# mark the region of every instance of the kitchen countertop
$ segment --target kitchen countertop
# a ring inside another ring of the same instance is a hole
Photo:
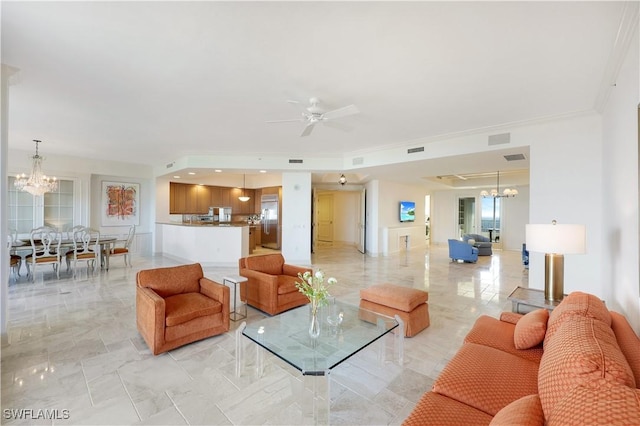
[[[192,223],[184,222],[156,222],[159,224],[173,225],[180,226],[206,227],[244,227],[246,226],[251,227],[255,227],[258,225],[250,225],[245,222],[218,223],[204,222],[196,222]]]

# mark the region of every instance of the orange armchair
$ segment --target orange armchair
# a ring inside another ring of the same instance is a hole
[[[308,303],[308,298],[298,290],[295,284],[298,279],[298,273],[303,273],[312,269],[298,266],[288,265],[281,254],[270,254],[264,255],[247,257],[239,259],[239,274],[249,280],[241,286],[240,292],[242,301],[271,315],[275,315],[285,311]]]
[[[137,328],[154,355],[209,337],[227,332],[230,326],[230,291],[228,287],[204,277],[201,265],[195,264],[138,271],[136,278],[136,312]]]

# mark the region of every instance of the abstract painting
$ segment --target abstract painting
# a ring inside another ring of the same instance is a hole
[[[102,181],[102,226],[122,226],[139,225],[139,184],[133,183],[112,182]]]

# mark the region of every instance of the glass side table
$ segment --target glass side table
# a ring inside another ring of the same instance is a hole
[[[534,310],[542,308],[550,310],[551,311],[562,302],[558,301],[549,301],[545,299],[543,290],[533,289],[518,286],[508,297],[512,304],[512,312],[521,313],[525,314]]]
[[[239,312],[237,304],[240,297],[240,286],[245,282],[249,280],[245,277],[237,275],[231,275],[223,277],[223,284],[228,286],[228,282],[234,284],[233,305],[233,309],[230,313],[230,320],[235,321],[247,318],[247,305],[241,301],[240,302],[243,308],[243,313]]]

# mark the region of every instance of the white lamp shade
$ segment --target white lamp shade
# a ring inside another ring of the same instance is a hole
[[[534,252],[550,253],[555,254],[584,254],[586,251],[586,230],[585,225],[575,224],[527,224],[525,230],[525,237],[527,249]]]

